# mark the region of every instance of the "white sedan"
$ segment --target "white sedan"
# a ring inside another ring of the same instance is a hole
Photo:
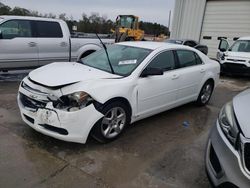
[[[219,78],[220,68],[218,63],[210,59],[201,52],[186,46],[172,44],[153,42],[125,42],[109,46],[106,53],[104,49],[94,53],[78,62],[67,62],[53,63],[34,70],[21,82],[18,95],[18,103],[23,121],[36,130],[44,134],[58,139],[72,142],[85,143],[89,135],[101,142],[108,142],[113,140],[119,136],[123,131],[126,125],[147,117],[190,102],[195,101],[200,105],[204,105],[208,103],[214,88],[218,82]]]

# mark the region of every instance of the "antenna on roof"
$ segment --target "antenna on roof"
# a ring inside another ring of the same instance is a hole
[[[98,38],[99,39],[105,51],[108,61],[112,74],[115,74],[110,60],[107,50],[107,47],[106,46],[96,32],[97,39]]]

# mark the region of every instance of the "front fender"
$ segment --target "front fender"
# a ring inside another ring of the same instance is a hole
[[[137,85],[133,83],[133,79],[130,79],[125,78],[121,79],[101,79],[89,81],[81,82],[68,86],[65,87],[61,89],[64,96],[65,95],[75,92],[80,91],[82,91],[87,92],[94,100],[102,104],[114,98],[121,97],[126,99],[129,103],[131,107],[132,111],[132,117],[135,113],[137,96]]]

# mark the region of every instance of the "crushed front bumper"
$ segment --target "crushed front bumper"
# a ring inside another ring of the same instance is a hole
[[[84,143],[86,142],[91,129],[98,120],[103,117],[103,114],[96,110],[93,104],[91,104],[77,111],[72,112],[56,109],[53,107],[52,102],[47,102],[44,106],[40,106],[34,110],[21,99],[22,95],[25,97],[36,96],[37,99],[39,99],[39,95],[32,93],[32,94],[28,91],[20,87],[18,96],[17,101],[18,99],[18,105],[20,110],[21,116],[24,122],[37,131],[46,135],[62,140],[72,142]],[[37,105],[36,103],[32,105]]]

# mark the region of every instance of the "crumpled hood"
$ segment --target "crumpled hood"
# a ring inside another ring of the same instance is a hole
[[[233,101],[233,105],[236,117],[243,133],[247,138],[250,138],[250,89],[249,89],[247,90],[246,90],[235,97],[234,97]]]
[[[118,78],[121,76],[111,74],[107,72],[96,69],[79,63],[71,62],[59,62],[57,63],[53,63],[39,68],[29,73],[29,78],[34,81],[43,85],[50,87],[56,87],[75,83],[80,81],[84,81],[97,79],[114,78]]]
[[[225,53],[226,57],[226,58],[235,59],[233,58],[239,59],[243,59],[241,58],[245,59],[249,59],[250,61],[250,53],[246,52],[234,52],[228,51]]]

